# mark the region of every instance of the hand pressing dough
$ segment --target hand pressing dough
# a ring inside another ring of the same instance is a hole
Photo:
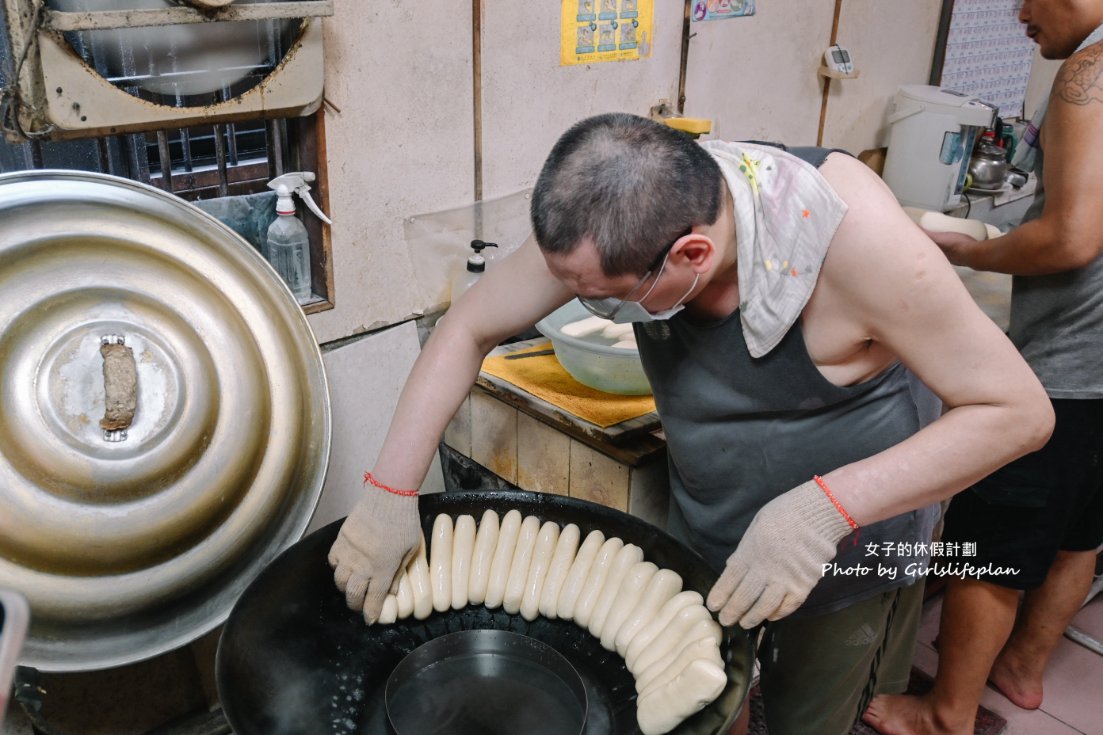
[[[904,211],[923,229],[932,232],[955,232],[967,235],[977,240],[984,240],[989,238],[989,230],[987,225],[979,220],[955,217],[939,212],[910,207],[903,207]]]
[[[469,588],[470,570],[476,533],[476,525],[474,517],[470,515],[461,515],[455,520],[451,566],[451,608],[457,610],[467,606],[469,601]]]
[[[630,567],[620,583],[612,605],[600,627],[600,643],[606,650],[615,651],[615,639],[618,631],[631,612],[639,603],[645,589],[650,581],[658,571],[658,567],[650,561],[640,561]]]
[[[443,513],[437,516],[434,522],[431,534],[430,555],[430,572],[432,583],[433,608],[439,613],[449,609],[452,600],[451,589],[452,566],[451,562],[453,543],[453,522],[450,515]]]
[[[693,606],[703,606],[704,599],[701,594],[693,590],[684,590],[663,604],[651,620],[646,622],[639,632],[631,641],[624,656],[626,665],[630,671],[635,671],[635,662],[659,634],[669,626],[676,615],[684,609]]]
[[[719,625],[712,619],[711,614],[704,605],[694,605],[684,608],[678,612],[669,623],[652,641],[648,646],[637,658],[633,667],[629,669],[634,676],[638,676],[642,672],[668,654],[681,642],[686,640],[688,632],[694,625],[702,622],[713,624],[719,631]],[[705,637],[703,633],[693,638]]]
[[[565,324],[560,330],[563,334],[574,337],[582,337],[599,332],[613,322],[596,316],[586,318]]]
[[[492,510],[486,510],[483,515],[478,527],[472,557],[468,589],[468,599],[470,604],[482,604],[485,599],[492,561],[499,535],[499,519],[497,513]]]
[[[704,659],[698,659],[691,662],[679,675],[662,687],[652,690],[645,696],[640,696],[637,702],[637,722],[643,735],[662,735],[673,729],[688,717],[699,711],[717,698],[726,686],[727,679],[724,669]]]
[[[484,603],[487,608],[493,609],[501,606],[503,600],[515,549],[522,522],[522,515],[517,509],[508,511],[502,519],[499,530],[498,541],[492,560]]]
[[[603,585],[594,604],[587,627],[591,635],[600,638],[604,629],[604,623],[610,611],[629,570],[636,564],[643,561],[643,550],[635,544],[625,544],[615,555],[610,565]]]
[[[520,607],[520,613],[525,620],[534,621],[539,614],[539,608],[541,596],[560,534],[559,524],[552,521],[547,521],[541,526],[532,555],[532,561],[526,581]]]
[[[421,534],[419,545],[414,557],[407,567],[413,598],[414,607],[413,614],[415,619],[422,620],[428,617],[433,609],[433,599],[432,586],[425,537]]]
[[[511,563],[502,605],[504,611],[510,614],[518,614],[525,590],[525,586],[532,563],[533,552],[540,530],[541,524],[538,518],[534,516],[526,516],[522,522]]]
[[[578,599],[589,575],[590,570],[596,557],[606,540],[604,535],[599,529],[590,532],[582,543],[573,561],[565,579],[557,601],[556,616],[566,620],[573,620]]]
[[[553,620],[557,617],[557,607],[558,599],[579,547],[580,539],[580,530],[577,525],[572,523],[562,528],[548,570],[541,593],[539,603],[539,614]]]
[[[662,606],[681,591],[683,580],[677,573],[669,569],[659,569],[649,581],[634,609],[630,610],[615,635],[614,644],[616,651],[621,657],[625,657],[629,646],[633,639],[651,619],[655,617]]]
[[[624,546],[624,541],[616,537],[611,537],[606,539],[594,560],[584,585],[575,605],[574,616],[575,623],[584,629],[588,629],[589,623],[600,594],[604,589],[609,570],[617,554]]]
[[[690,642],[677,651],[674,656],[659,663],[663,665],[661,669],[651,673],[645,677],[646,671],[636,680],[636,692],[641,695],[656,688],[664,685],[676,677],[692,661],[698,659],[707,659],[722,669],[724,665],[719,645],[710,635]]]

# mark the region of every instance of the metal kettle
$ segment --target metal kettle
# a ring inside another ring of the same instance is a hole
[[[1000,189],[1003,185],[1010,165],[1007,159],[1007,151],[995,143],[991,133],[986,133],[978,142],[974,149],[967,172],[972,176],[972,188],[978,189],[995,190]]]

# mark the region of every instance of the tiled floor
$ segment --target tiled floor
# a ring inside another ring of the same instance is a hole
[[[1032,711],[1020,709],[990,687],[985,690],[981,704],[1006,719],[1008,723],[1003,735],[1103,735],[1103,657],[1066,638],[1061,641],[1051,661],[1044,679],[1044,699],[1040,709]],[[937,596],[925,604],[914,665],[933,676],[937,662],[937,652],[931,644],[937,634],[941,609],[941,596]],[[1099,640],[1103,640],[1103,594],[1099,594],[1082,609],[1073,621],[1073,625]]]

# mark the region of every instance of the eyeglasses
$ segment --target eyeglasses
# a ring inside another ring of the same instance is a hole
[[[646,299],[655,288],[665,266],[666,258],[673,247],[680,239],[692,233],[692,225],[663,248],[655,257],[642,277],[623,298],[609,297],[596,299],[577,296],[578,301],[592,314],[604,319],[612,320],[627,302],[633,301],[633,297],[643,286],[651,276],[658,269],[655,280],[651,287],[637,302],[641,302]]]

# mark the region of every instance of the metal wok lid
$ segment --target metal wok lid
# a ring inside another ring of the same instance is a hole
[[[539,617],[532,621],[478,604],[431,615],[424,620],[407,619],[392,625],[365,626],[362,615],[347,608],[343,594],[337,591],[326,557],[343,521],[336,521],[310,534],[278,557],[242,594],[222,631],[215,665],[219,697],[229,723],[238,735],[330,733],[334,735],[391,735],[386,717],[385,684],[405,656],[425,643],[453,632],[488,629],[513,631],[553,645],[582,677],[587,696],[586,735],[638,735],[634,682],[621,657],[603,648],[598,639],[572,621]],[[418,499],[423,529],[428,536],[437,513],[481,515],[488,507],[502,514],[513,508],[546,521],[577,524],[583,536],[596,529],[641,546],[647,559],[681,574],[685,588],[707,593],[718,576],[697,553],[651,524],[617,510],[569,497],[520,491],[475,491],[429,494]],[[729,681],[719,698],[672,730],[673,735],[720,735],[727,733],[746,700],[750,687],[754,654],[749,632],[736,627],[724,629],[721,651]]]
[[[16,588],[31,601],[32,621],[21,664],[57,671],[107,668],[149,658],[189,642],[223,622],[240,592],[269,561],[303,534],[321,491],[330,445],[330,411],[321,355],[304,315],[279,276],[246,241],[195,207],[152,187],[104,175],[62,170],[0,175],[0,497],[0,587]],[[111,431],[100,427],[110,417],[104,406],[122,395],[137,403],[128,426]],[[129,368],[106,376],[101,345],[116,341],[129,349]]]

